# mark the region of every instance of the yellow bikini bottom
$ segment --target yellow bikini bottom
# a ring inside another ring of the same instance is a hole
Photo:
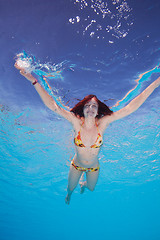
[[[74,161],[72,160],[71,164],[76,170],[86,172],[94,172],[99,170],[100,168],[100,166],[99,166],[95,168],[90,168],[80,167],[74,164]]]

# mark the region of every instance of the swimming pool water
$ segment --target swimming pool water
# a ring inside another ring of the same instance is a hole
[[[87,191],[81,196],[79,185],[74,192],[69,207],[65,203],[65,199],[70,161],[74,153],[73,138],[74,134],[70,124],[47,109],[40,100],[32,85],[25,80],[14,67],[14,56],[24,50],[29,55],[35,56],[37,64],[46,64],[46,66],[57,66],[61,74],[47,80],[57,96],[61,96],[63,102],[72,106],[86,95],[92,93],[96,95],[111,107],[120,101],[118,106],[112,109],[117,110],[123,106],[159,76],[160,45],[159,26],[159,1],[127,1],[130,8],[120,20],[118,14],[116,20],[109,15],[104,18],[101,10],[106,10],[107,6],[116,15],[115,5],[119,8],[124,1],[55,1],[21,1],[17,0],[1,2],[0,26],[2,31],[0,41],[1,45],[0,68],[1,75],[0,112],[0,240],[39,239],[107,239],[111,240],[124,239],[159,240],[160,232],[160,224],[159,220],[160,210],[159,204],[160,196],[160,171],[159,167],[160,155],[160,146],[159,89],[157,89],[137,111],[131,115],[110,125],[104,136],[104,144],[100,152],[100,177],[96,188],[94,192]],[[120,31],[125,30],[126,36],[117,38],[111,34],[119,34],[116,27],[108,32],[104,29],[107,25],[114,27],[118,20],[122,23]],[[91,27],[86,28],[92,20],[97,20],[97,25],[93,21]],[[91,9],[91,2],[94,3],[94,8],[99,14]],[[98,24],[102,26],[102,30],[96,30]],[[130,15],[126,21],[122,18]],[[97,8],[98,4],[101,4],[101,8]],[[84,7],[87,2],[89,7]],[[130,95],[125,95],[130,91]]]

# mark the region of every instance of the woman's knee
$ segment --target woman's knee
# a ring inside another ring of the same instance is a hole
[[[95,186],[91,186],[87,184],[87,188],[91,191],[93,192],[95,190]]]
[[[95,189],[97,182],[99,174],[99,170],[98,172],[91,173],[87,173],[87,188],[91,191],[93,192]]]
[[[67,188],[68,192],[73,192],[77,185],[76,186],[74,185],[75,186],[68,185]]]

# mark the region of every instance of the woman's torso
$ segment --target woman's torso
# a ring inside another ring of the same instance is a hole
[[[87,130],[84,126],[84,122],[79,120],[74,126],[75,132],[75,139],[74,137],[76,153],[74,157],[74,163],[82,167],[94,167],[98,166],[98,154],[103,143],[103,130],[99,124],[99,123],[97,120],[96,123],[92,128],[88,129]]]

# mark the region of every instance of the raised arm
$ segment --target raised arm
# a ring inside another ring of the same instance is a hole
[[[107,125],[108,124],[114,121],[122,118],[132,113],[138,109],[152,93],[156,88],[160,86],[160,77],[157,79],[151,84],[140,94],[135,98],[126,106],[125,107],[109,116],[106,116],[102,118],[102,122]]]
[[[20,74],[22,75],[28,80],[32,83],[42,100],[46,106],[50,109],[63,117],[72,123],[73,123],[76,118],[74,114],[69,111],[66,110],[60,107],[56,102],[47,92],[38,82],[36,78],[30,73],[26,73],[25,70],[18,66],[16,62],[15,64],[15,66],[19,71],[20,69]]]

